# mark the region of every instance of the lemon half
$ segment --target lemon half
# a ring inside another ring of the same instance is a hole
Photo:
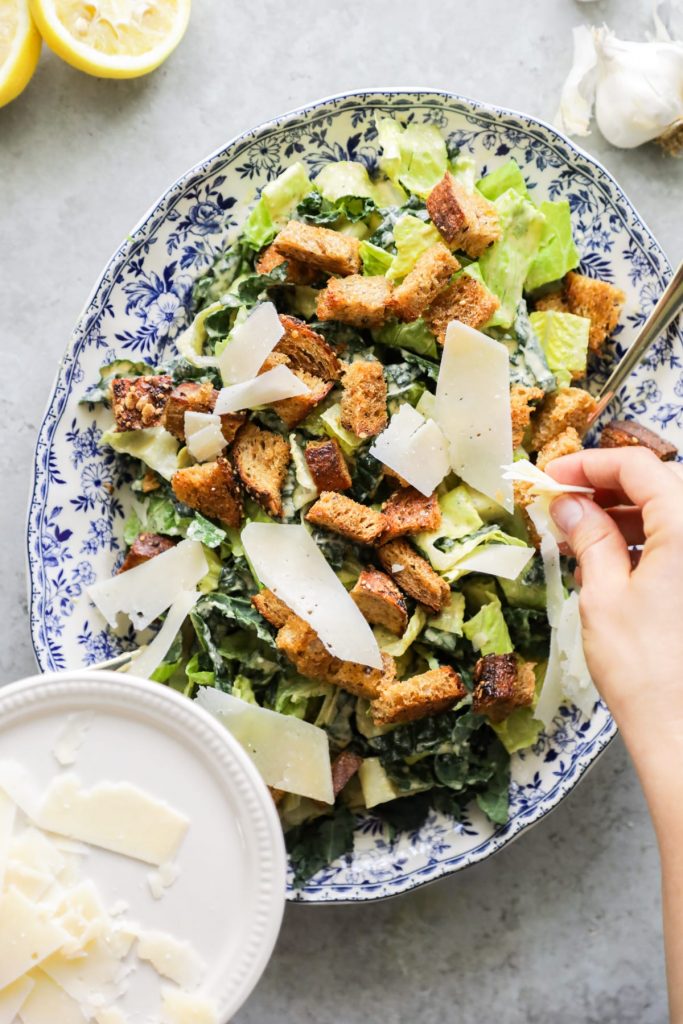
[[[41,48],[41,38],[30,14],[28,0],[0,0],[0,108],[8,103],[21,93],[32,77],[38,62]]]
[[[30,0],[33,16],[44,40],[63,60],[85,72],[99,77],[130,78],[147,74],[160,65],[180,42],[189,21],[191,0]]]

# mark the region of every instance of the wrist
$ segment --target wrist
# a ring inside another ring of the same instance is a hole
[[[673,810],[683,802],[683,722],[674,717],[668,719],[654,713],[648,716],[614,715],[621,734],[638,774],[657,831],[664,821],[669,828]]]

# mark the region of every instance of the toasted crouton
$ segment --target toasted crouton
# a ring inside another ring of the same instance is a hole
[[[443,345],[448,325],[451,321],[456,320],[477,330],[485,325],[501,303],[483,284],[464,272],[438,295],[423,315],[428,327],[435,335],[438,342]]]
[[[329,529],[358,543],[373,544],[380,538],[387,525],[386,518],[383,514],[363,505],[344,495],[335,492],[323,491],[318,499],[307,512],[306,519],[315,525]]]
[[[326,381],[307,371],[293,366],[289,357],[283,353],[274,351],[267,358],[260,369],[259,374],[263,373],[279,364],[287,366],[302,382],[308,389],[307,393],[271,403],[271,407],[290,429],[302,422],[327,395],[334,386],[334,381],[330,380]]]
[[[478,660],[475,666],[472,710],[478,714],[485,714],[494,722],[499,722],[506,718],[515,708],[528,706],[532,704],[535,694],[536,682],[532,662],[520,663],[514,653],[485,655]]]
[[[349,750],[343,750],[337,756],[331,764],[332,775],[333,793],[335,797],[342,791],[350,780],[357,772],[363,762],[363,758]]]
[[[348,489],[352,483],[351,475],[338,442],[334,439],[330,438],[324,440],[307,442],[304,453],[306,462],[318,492],[327,491],[342,491]]]
[[[125,559],[118,572],[123,573],[159,555],[173,547],[175,542],[172,538],[152,533],[141,533],[134,541],[129,550]]]
[[[382,545],[377,552],[380,563],[404,592],[436,614],[443,610],[450,598],[450,589],[446,581],[439,576],[425,559],[416,552],[408,542],[402,539],[396,539]]]
[[[550,440],[571,426],[581,436],[597,404],[595,398],[583,389],[574,387],[561,388],[547,396],[539,410],[532,417],[530,451],[538,451]]]
[[[271,516],[280,518],[283,514],[282,491],[291,457],[290,447],[286,440],[278,434],[260,428],[252,423],[247,423],[239,432],[233,446],[233,456],[237,473],[248,492]]]
[[[524,436],[536,404],[543,399],[544,393],[540,388],[515,385],[510,390],[512,423],[513,450],[523,445]]]
[[[395,666],[393,660],[387,655],[382,655],[383,669],[376,669],[341,660],[331,655],[326,649],[316,633],[310,626],[296,615],[291,615],[280,629],[276,637],[276,646],[292,663],[301,675],[335,684],[355,695],[371,700],[378,695],[380,680],[393,678],[395,674]]]
[[[317,316],[320,321],[336,320],[361,329],[379,328],[385,321],[393,291],[392,285],[385,276],[366,276],[355,274],[342,278],[331,278],[324,290],[319,293],[317,304]]]
[[[551,291],[540,297],[534,302],[534,307],[536,311],[570,312],[569,306],[565,296],[564,289],[557,291]]]
[[[449,247],[465,251],[471,258],[477,258],[500,237],[501,232],[497,210],[486,198],[476,191],[470,193],[447,171],[445,176],[428,195],[426,205],[430,217]]]
[[[293,613],[285,603],[280,599],[268,588],[264,588],[251,598],[251,602],[260,614],[273,626],[278,629],[282,627]]]
[[[340,417],[343,426],[363,439],[374,436],[384,431],[388,421],[387,408],[387,388],[382,366],[379,362],[358,360],[350,364],[345,370],[342,382],[343,388]]]
[[[606,282],[589,278],[575,272],[569,272],[565,282],[565,293],[570,312],[580,316],[588,317],[591,322],[589,337],[589,346],[591,350],[598,351],[617,325],[626,296],[621,290]]]
[[[230,462],[225,458],[219,458],[216,462],[199,464],[178,470],[174,475],[171,482],[172,489],[178,499],[207,517],[217,519],[232,527],[240,526],[242,514],[242,496],[239,484]]]
[[[327,273],[343,275],[359,273],[361,269],[360,244],[358,239],[324,227],[313,226],[291,219],[286,226],[279,232],[273,243],[275,249],[287,258],[293,258]]]
[[[544,445],[538,453],[536,461],[536,465],[542,470],[553,460],[565,455],[573,454],[583,449],[583,445],[578,433],[573,427],[567,427],[564,431],[554,437]]]
[[[441,512],[436,494],[427,497],[412,487],[405,487],[395,490],[383,505],[382,510],[388,521],[388,526],[382,538],[383,542],[408,534],[437,529],[441,523]]]
[[[164,411],[163,426],[181,442],[185,441],[184,417],[187,411],[208,413],[213,411],[219,393],[210,382],[183,382],[172,390]],[[226,443],[231,443],[239,429],[246,419],[246,413],[229,413],[221,415],[221,427]]]
[[[362,571],[356,584],[349,593],[369,623],[381,625],[396,635],[402,635],[408,623],[408,615],[406,602],[401,592],[390,577],[376,569],[370,568]]]
[[[172,378],[166,374],[133,378],[116,378],[111,383],[111,404],[116,423],[116,431],[122,432],[159,426],[162,421],[165,407],[173,386]]]
[[[374,724],[381,725],[405,723],[444,712],[464,697],[468,692],[459,674],[451,666],[442,666],[404,680],[381,681],[379,688],[379,695],[371,703],[370,709]]]
[[[437,243],[421,254],[412,269],[394,291],[390,306],[391,313],[398,319],[406,322],[416,320],[431,305],[441,291],[445,288],[453,274],[460,268],[459,262],[442,243]]]
[[[255,269],[258,274],[267,274],[287,262],[286,281],[291,284],[302,285],[310,285],[318,279],[319,273],[315,267],[306,264],[291,257],[287,258],[272,245],[262,251],[255,264]]]
[[[660,460],[665,461],[674,459],[678,453],[677,448],[659,435],[638,422],[630,420],[614,420],[603,429],[599,443],[600,447],[607,448],[637,446],[645,447],[656,454]]]
[[[285,332],[273,351],[288,357],[288,364],[293,371],[301,370],[325,381],[335,381],[340,379],[342,372],[342,364],[333,349],[321,334],[315,331],[303,321],[287,315],[281,315],[280,320]]]

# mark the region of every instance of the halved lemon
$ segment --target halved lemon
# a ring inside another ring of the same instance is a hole
[[[160,65],[180,42],[189,21],[191,0],[30,0],[33,16],[45,42],[64,60],[82,71],[99,77],[130,78],[147,74]]]
[[[41,48],[41,38],[30,14],[28,0],[0,0],[0,108],[8,103],[21,93],[32,77],[38,62]]]

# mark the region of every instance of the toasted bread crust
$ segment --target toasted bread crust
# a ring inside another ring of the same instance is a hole
[[[512,653],[498,655],[492,654],[486,655],[478,660],[475,666],[472,710],[478,714],[485,714],[494,722],[501,722],[517,707],[530,706],[534,700],[536,683],[532,663],[526,662],[520,664],[516,656]]]
[[[523,443],[525,432],[530,423],[531,417],[537,403],[543,399],[544,393],[540,388],[515,385],[510,389],[513,440],[513,449],[520,447]]]
[[[149,533],[141,533],[133,542],[118,572],[123,573],[153,558],[175,546],[175,542],[172,538],[157,534]]]
[[[382,538],[384,542],[409,534],[436,529],[441,525],[441,512],[436,494],[427,497],[412,487],[404,487],[396,489],[383,505],[382,510],[388,521],[388,526]]]
[[[185,438],[184,416],[186,412],[198,412],[209,413],[213,411],[219,391],[209,382],[184,382],[172,389],[165,407],[163,421],[165,428],[184,444]],[[227,444],[231,443],[239,429],[246,420],[246,413],[229,413],[221,415],[221,429]]]
[[[390,305],[391,312],[397,319],[407,322],[417,319],[434,301],[450,280],[452,276],[460,267],[459,262],[443,244],[437,243],[420,255],[411,271],[407,274],[402,283],[395,288]]]
[[[338,442],[334,439],[330,438],[319,441],[311,441],[307,443],[304,452],[305,459],[318,492],[327,491],[343,491],[349,488],[352,483],[351,475]]]
[[[378,559],[385,570],[405,593],[435,613],[441,612],[450,599],[450,587],[432,568],[428,561],[418,554],[406,540],[396,539],[382,545],[378,550]]]
[[[291,369],[295,376],[309,389],[308,393],[273,402],[270,406],[290,429],[302,422],[328,394],[334,385],[332,380],[323,380],[317,376],[302,369],[293,367],[290,358],[282,352],[273,351],[267,358],[261,368],[259,375],[279,364],[284,365]]]
[[[293,614],[287,605],[270,590],[265,588],[258,593],[252,596],[251,601],[254,606],[267,622],[279,630],[285,624],[289,617]]]
[[[402,635],[408,625],[408,614],[406,601],[401,592],[389,576],[378,570],[371,568],[362,571],[350,594],[366,619],[369,623],[381,625],[396,635]]]
[[[530,450],[538,451],[553,438],[565,431],[567,427],[573,427],[581,436],[597,404],[596,400],[584,389],[573,387],[561,388],[547,396],[537,412],[532,416],[531,429]]]
[[[236,469],[243,484],[252,497],[273,517],[281,518],[283,514],[282,491],[291,457],[290,445],[278,434],[262,429],[250,422],[241,429],[236,438],[232,451]]]
[[[599,443],[600,447],[605,448],[639,446],[647,448],[655,454],[660,460],[665,461],[674,459],[678,453],[678,449],[671,443],[653,431],[636,421],[628,420],[614,420],[603,429]]]
[[[199,464],[178,470],[174,475],[171,482],[174,493],[178,499],[207,517],[220,520],[229,526],[236,527],[240,525],[242,514],[242,493],[231,463],[225,458],[218,458],[216,462]]]
[[[496,208],[478,192],[469,192],[447,171],[443,178],[427,196],[427,209],[430,217],[449,247],[464,250],[471,258],[477,258],[500,237],[501,232]]]
[[[359,437],[364,438],[375,436],[384,430],[388,422],[387,405],[387,388],[381,362],[357,360],[350,364],[344,372],[342,381],[343,391],[340,416],[342,425]]]
[[[315,331],[303,321],[287,315],[280,315],[280,321],[285,331],[273,352],[287,356],[289,366],[294,372],[301,371],[312,375],[324,381],[338,381],[342,374],[342,364],[333,349],[321,334]]]
[[[358,239],[323,227],[313,226],[297,221],[291,220],[279,233],[272,244],[277,252],[328,273],[343,275],[359,273],[361,269],[360,244]]]
[[[446,331],[449,323],[456,320],[477,330],[485,325],[501,303],[484,285],[464,272],[437,296],[424,314],[425,321],[442,346],[445,342]]]
[[[582,441],[574,427],[567,427],[562,433],[557,435],[545,444],[538,453],[536,461],[536,465],[543,471],[551,461],[562,456],[575,453],[583,449]]]
[[[268,274],[287,261],[287,270],[285,279],[288,283],[307,286],[312,284],[319,278],[319,271],[314,267],[291,257],[287,258],[271,244],[260,253],[255,265],[256,272],[260,274]]]
[[[344,495],[334,492],[324,491],[307,512],[306,519],[315,525],[329,529],[358,543],[369,545],[374,544],[381,536],[386,526],[386,519],[383,514],[363,505]]]
[[[625,298],[623,291],[606,282],[590,278],[571,270],[564,280],[562,289],[545,294],[536,300],[535,309],[570,313],[590,319],[589,348],[593,351],[598,351],[617,326]]]
[[[116,423],[116,431],[121,432],[149,428],[161,425],[166,404],[173,387],[172,378],[166,374],[132,378],[116,378],[112,380],[110,389],[112,409]]]
[[[465,696],[468,692],[459,674],[451,666],[442,666],[404,680],[382,681],[379,687],[379,695],[371,703],[371,714],[375,724],[380,725],[405,723],[446,711]]]
[[[317,316],[320,321],[335,320],[362,329],[378,328],[385,322],[393,292],[392,284],[383,276],[366,276],[354,274],[343,278],[330,278],[326,287],[319,295],[317,305]]]

